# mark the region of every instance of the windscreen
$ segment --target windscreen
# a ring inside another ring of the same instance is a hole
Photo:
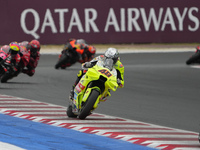
[[[110,70],[114,69],[113,68],[113,59],[111,58],[106,58],[104,61],[104,65],[102,65]]]

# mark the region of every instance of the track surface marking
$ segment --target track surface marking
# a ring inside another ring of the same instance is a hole
[[[66,115],[66,107],[41,102],[33,100],[5,95],[0,95],[0,113],[33,121],[64,128],[71,129],[90,134],[94,134],[107,137],[121,140],[140,145],[158,149],[167,150],[199,150],[200,146],[198,140],[198,133],[192,132],[160,126],[137,121],[121,118],[100,114],[95,113],[89,116],[84,120],[69,118]]]

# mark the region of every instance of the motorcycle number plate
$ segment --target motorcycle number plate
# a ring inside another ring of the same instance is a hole
[[[105,69],[100,69],[102,70],[97,70],[108,77],[111,77],[112,75],[110,72]]]

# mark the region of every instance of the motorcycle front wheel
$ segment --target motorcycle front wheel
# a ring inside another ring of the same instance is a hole
[[[75,115],[72,111],[72,105],[69,105],[66,112],[68,117],[75,118],[79,115]]]
[[[6,73],[2,75],[1,79],[1,83],[5,83],[10,79],[13,77],[9,74],[7,73]]]
[[[92,109],[93,111],[93,107],[100,93],[98,93],[100,92],[96,90],[92,90],[87,100],[83,105],[80,111],[78,118],[81,119],[85,119],[90,113]]]

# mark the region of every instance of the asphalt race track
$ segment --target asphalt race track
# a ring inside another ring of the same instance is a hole
[[[182,129],[190,131],[199,132],[200,128],[200,122],[199,118],[200,110],[199,105],[200,107],[200,69],[196,68],[192,68],[186,65],[185,66],[185,61],[194,53],[188,52],[182,53],[143,53],[121,54],[121,60],[125,67],[125,87],[122,89],[118,89],[116,93],[112,92],[112,96],[104,103],[101,103],[95,112],[108,115],[116,116],[139,121],[175,128]],[[46,55],[42,54],[35,75],[32,77],[22,74],[6,83],[0,83],[0,94],[10,95],[60,105],[67,106],[68,102],[68,95],[72,85],[76,79],[76,75],[79,70],[81,65],[78,63],[71,67],[65,70],[57,70],[53,68],[58,59],[58,55]]]

